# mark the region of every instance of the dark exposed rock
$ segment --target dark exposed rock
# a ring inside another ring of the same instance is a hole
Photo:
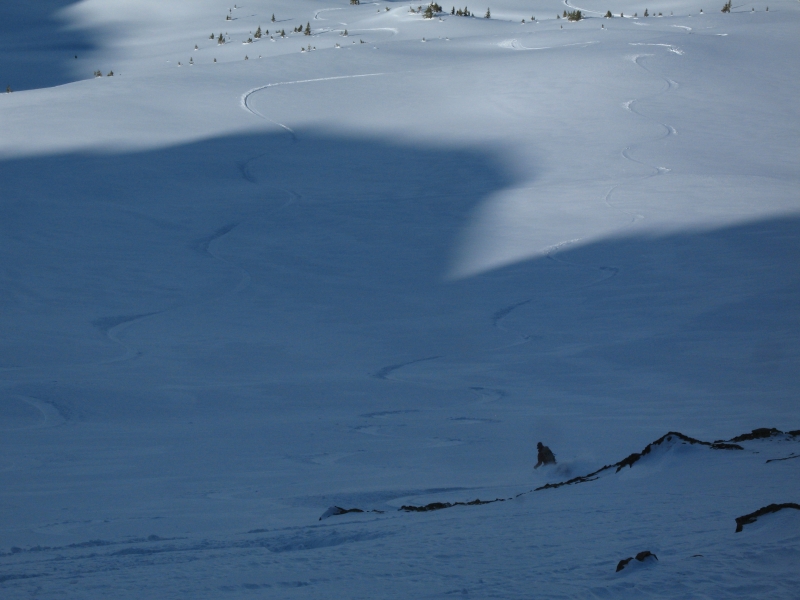
[[[455,504],[449,503],[435,502],[422,506],[404,505],[398,510],[409,512],[425,512],[439,510],[452,507]]]
[[[318,520],[322,520],[329,517],[334,516],[350,513],[363,513],[364,510],[357,508],[346,509],[336,506],[331,506]]]
[[[794,503],[785,503],[781,504],[773,504],[763,507],[752,513],[738,517],[735,520],[737,525],[735,532],[742,532],[744,525],[755,523],[759,516],[777,512],[783,509],[793,509],[800,510],[800,504]]]
[[[599,478],[600,474],[613,469],[618,472],[625,467],[631,467],[643,457],[649,454],[657,447],[664,443],[676,439],[686,444],[704,446],[714,450],[743,450],[744,448],[735,442],[769,438],[778,435],[800,436],[800,429],[784,433],[774,428],[758,428],[749,433],[740,435],[729,440],[718,440],[713,443],[696,439],[679,432],[671,431],[649,444],[640,453],[633,453],[616,463],[604,466],[586,475],[575,477],[565,481],[554,483],[549,483],[528,491],[517,494],[514,498],[536,491],[558,488],[564,486],[593,481]],[[422,506],[404,505],[398,510],[408,512],[426,512],[450,508],[456,506],[473,506],[505,501],[513,498],[497,498],[493,500],[483,501],[478,499],[468,502],[434,502]],[[360,509],[343,509],[339,507],[331,507],[320,519],[351,512],[366,512]],[[797,457],[791,456],[783,459],[773,459],[767,462]],[[382,513],[382,511],[373,510],[368,512]]]
[[[727,450],[732,449],[738,449],[740,450],[744,448],[737,444],[732,443],[720,442],[713,442],[710,447],[713,449]]]
[[[456,506],[473,506],[505,501],[507,499],[501,498],[497,498],[493,500],[482,501],[478,499],[466,502],[459,502],[449,503],[435,502],[422,506],[404,505],[398,510],[409,512],[425,512],[439,510]]]
[[[742,450],[743,448],[736,444],[728,443],[721,441],[712,443],[695,439],[678,432],[669,432],[648,445],[639,453],[634,453],[616,463],[605,466],[595,471],[584,476],[576,477],[566,481],[553,484],[547,484],[536,489],[535,491],[557,488],[562,486],[591,481],[595,480],[600,473],[614,468],[617,473],[625,467],[631,467],[643,457],[647,455],[664,442],[669,442],[676,438],[686,443],[694,445],[695,444],[705,446],[717,450]]]
[[[649,551],[643,551],[636,554],[635,559],[640,562],[644,562],[646,560],[651,557],[656,560],[658,560],[656,555]],[[628,558],[620,560],[616,568],[616,572],[623,570],[634,557],[628,557]]]
[[[618,572],[624,569],[631,560],[633,560],[633,557],[628,557],[628,558],[620,560],[615,571]]]
[[[783,434],[783,432],[775,428],[757,428],[748,433],[737,436],[727,441],[734,442],[739,442],[760,439],[764,439]]]
[[[768,459],[765,464],[793,459],[800,458],[800,455],[794,454],[794,453],[791,455],[786,457],[774,459]]]
[[[636,560],[642,562],[649,557],[653,557],[653,559],[658,560],[656,555],[649,551],[643,551],[636,554]]]

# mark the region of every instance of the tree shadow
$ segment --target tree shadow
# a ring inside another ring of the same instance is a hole
[[[75,3],[79,0],[36,0],[32,2],[4,2],[0,22],[0,83],[3,92],[8,85],[15,91],[55,86],[78,80],[74,73],[75,56],[89,55],[97,46],[84,30],[67,30],[57,14]]]

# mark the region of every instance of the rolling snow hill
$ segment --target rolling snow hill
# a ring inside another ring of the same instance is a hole
[[[218,0],[52,0],[4,6],[0,34],[0,109],[0,598],[42,598],[797,598],[800,510],[788,506],[736,529],[737,519],[770,505],[800,503],[800,109],[800,4],[787,0],[736,5],[728,14],[696,0],[512,0],[424,17],[424,6],[391,1],[281,0],[224,4]],[[535,470],[537,440],[553,448],[559,464]],[[573,23],[562,15],[574,9],[586,17]],[[648,550],[654,558],[617,564]]]

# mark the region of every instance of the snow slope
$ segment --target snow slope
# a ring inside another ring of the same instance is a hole
[[[505,0],[491,9],[493,19],[442,16],[427,21],[398,1],[351,6],[342,0],[257,1],[237,8],[215,1],[82,0],[15,14],[17,39],[30,39],[49,23],[63,23],[58,35],[84,43],[78,59],[64,60],[67,44],[14,45],[0,63],[15,93],[0,95],[0,449],[0,594],[3,598],[112,597],[438,598],[449,597],[797,597],[800,515],[788,508],[735,532],[735,518],[769,504],[800,501],[798,438],[784,435],[742,442],[743,451],[674,443],[598,480],[532,492],[615,462],[671,431],[714,442],[763,426],[797,430],[800,381],[800,149],[798,3],[740,5],[729,15],[688,0],[652,4]],[[399,507],[478,499],[503,501],[410,514]],[[532,471],[537,440],[553,447],[559,466]],[[647,549],[659,559],[614,572],[618,562]],[[555,17],[574,5],[590,16],[577,24]],[[379,511],[320,517],[332,506]],[[259,25],[273,36],[244,44]],[[312,36],[290,32],[309,22]]]

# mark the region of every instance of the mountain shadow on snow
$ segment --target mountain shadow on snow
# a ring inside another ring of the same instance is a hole
[[[58,17],[61,11],[80,2],[77,0],[37,0],[33,2],[3,2],[0,23],[0,83],[4,91],[7,85],[14,91],[55,86],[92,77],[92,69],[100,67],[106,71],[110,68],[103,64],[85,68],[85,73],[81,73],[84,58],[88,59],[97,46],[85,30],[64,27],[65,23]]]

